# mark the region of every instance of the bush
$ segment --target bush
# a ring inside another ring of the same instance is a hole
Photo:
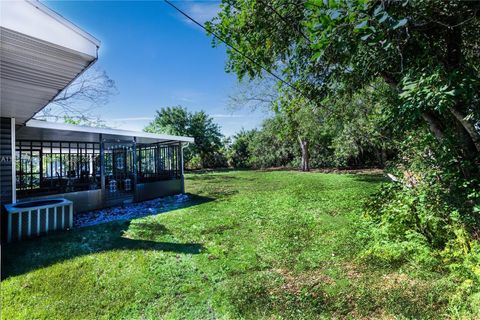
[[[251,145],[254,138],[257,133],[258,132],[255,130],[246,131],[242,130],[233,137],[233,142],[230,146],[228,154],[228,161],[229,165],[235,168],[251,168]]]
[[[367,226],[363,231],[362,237],[368,241],[368,247],[361,253],[360,258],[367,263],[384,267],[397,267],[406,266],[415,269],[419,266],[429,270],[442,272],[453,281],[458,283],[457,290],[451,295],[451,304],[463,308],[459,312],[471,315],[480,305],[480,243],[471,232],[472,228],[469,224],[468,206],[462,207],[456,206],[459,194],[452,195],[440,182],[430,184],[422,181],[411,187],[404,186],[399,183],[392,183],[385,186],[367,202],[365,212],[365,222]]]
[[[397,181],[386,185],[366,203],[364,224],[359,233],[368,244],[360,257],[366,262],[384,266],[409,267],[414,271],[418,266],[443,273],[457,285],[450,298],[450,303],[458,315],[479,316],[480,296],[480,274],[479,209],[480,190],[478,178],[472,178],[467,173],[472,171],[467,162],[458,161],[458,156],[449,146],[448,141],[442,144],[436,143],[431,135],[420,129],[406,135],[404,141],[399,148],[400,153],[394,167],[389,168],[390,173],[395,176]]]

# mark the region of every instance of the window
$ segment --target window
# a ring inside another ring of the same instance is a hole
[[[55,194],[97,189],[101,189],[100,143],[17,140],[16,145],[16,176],[17,194],[19,198],[33,196]],[[140,144],[136,146],[137,168],[137,181],[142,183],[181,178],[181,150],[179,144],[155,144]],[[111,181],[115,181],[117,190],[132,192],[134,188],[132,184],[135,176],[134,157],[134,145],[107,145],[104,151],[105,175],[105,182],[107,187]]]
[[[138,177],[138,182],[149,182],[179,178],[181,174],[180,161],[180,145],[164,145],[157,143],[154,144],[137,145]]]
[[[100,172],[99,143],[69,142],[47,141],[33,141],[19,140],[16,144],[16,160],[17,194],[19,198],[31,195],[50,194],[96,189],[100,189]]]

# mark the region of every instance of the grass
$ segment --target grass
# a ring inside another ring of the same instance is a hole
[[[402,271],[401,267],[391,268],[366,265],[356,258],[368,240],[360,236],[362,201],[378,188],[384,178],[374,175],[346,175],[281,171],[277,172],[227,171],[187,175],[186,187],[193,199],[186,207],[162,214],[124,222],[116,222],[85,228],[6,246],[2,249],[2,319],[179,319],[244,319],[373,318],[437,318],[446,314],[449,284],[435,273]]]

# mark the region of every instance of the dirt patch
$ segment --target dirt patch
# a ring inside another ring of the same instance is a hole
[[[275,269],[274,271],[279,274],[283,277],[284,283],[281,288],[281,289],[293,294],[298,295],[302,290],[302,289],[315,287],[319,285],[334,285],[335,281],[328,276],[322,273],[322,270],[314,270],[308,271],[298,274],[294,274],[293,272],[283,269]]]

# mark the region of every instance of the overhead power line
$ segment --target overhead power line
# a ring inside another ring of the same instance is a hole
[[[265,2],[266,1],[259,0],[260,3],[262,3],[267,7],[284,22],[287,26],[288,27],[290,27],[290,22],[281,14],[269,3],[267,2],[271,0],[268,0]],[[298,27],[293,28],[296,32],[306,40],[309,45],[311,42],[310,40],[301,29],[300,27]]]
[[[294,90],[303,96],[310,101],[312,100],[299,89],[289,82],[283,79],[279,76],[269,70],[260,63],[254,59],[245,54],[240,50],[223,38],[216,33],[212,31],[207,29],[204,25],[196,20],[188,14],[176,6],[169,0],[163,0],[165,2],[185,17],[200,27],[208,33],[212,34],[216,38],[246,59],[250,62],[263,70],[281,82]]]

